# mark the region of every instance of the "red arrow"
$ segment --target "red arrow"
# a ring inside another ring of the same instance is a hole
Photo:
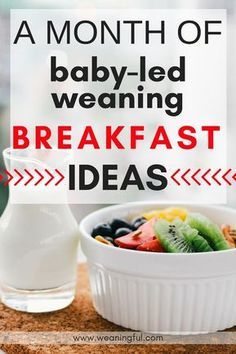
[[[210,187],[211,183],[206,179],[206,175],[212,170],[210,169],[208,169],[202,176],[202,178]]]
[[[13,176],[9,171],[5,170],[6,175],[9,177],[6,181],[5,180],[4,186],[8,186],[11,181],[13,178]]]
[[[59,185],[62,181],[63,180],[65,179],[64,175],[62,175],[62,174],[59,170],[55,169],[55,172],[57,172],[61,178],[59,179],[55,185],[55,186]]]
[[[180,169],[177,169],[171,176],[172,180],[178,185],[180,185],[179,180],[178,182],[175,178],[175,176],[179,173]]]
[[[34,178],[32,174],[26,169],[23,170],[28,174],[29,178],[30,177],[27,182],[26,181],[24,185],[27,186],[32,180]]]
[[[194,181],[195,182],[199,185],[201,185],[201,184],[196,178],[197,174],[201,171],[200,167],[191,177]]]
[[[15,173],[19,176],[19,179],[13,184],[16,186],[21,182],[24,177],[23,176],[18,170],[14,169]]]
[[[236,172],[232,177],[234,180],[235,182],[236,180]]]
[[[227,184],[231,186],[231,182],[227,179],[226,180],[226,176],[233,170],[231,168],[226,171],[226,172],[222,177]]]
[[[50,182],[51,184],[51,182],[54,178],[54,177],[46,168],[45,171],[50,177],[50,178],[45,184],[46,187]]]
[[[212,175],[212,179],[219,185],[221,185],[221,184],[216,178],[217,174],[221,171],[221,168],[219,169]]]
[[[35,171],[40,177],[39,179],[35,184],[36,187],[43,179],[44,177],[36,168]]]
[[[184,181],[186,183],[190,186],[190,182],[185,178],[188,173],[190,172],[190,168],[186,170],[186,171],[181,177]]]
[[[0,184],[3,179],[3,176],[4,175],[0,174]]]

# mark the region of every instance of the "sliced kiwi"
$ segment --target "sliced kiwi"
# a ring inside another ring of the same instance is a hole
[[[155,223],[154,228],[156,235],[160,241],[163,247],[167,252],[174,253],[180,253],[203,252],[207,252],[212,251],[212,249],[204,238],[199,235],[197,230],[192,228],[187,224],[179,220],[174,220],[174,222],[170,223],[165,220],[161,219]]]
[[[205,238],[200,235],[196,229],[189,227],[189,225],[185,223],[178,220],[175,220],[174,223],[179,226],[180,229],[186,241],[190,243],[193,249],[193,252],[208,252],[213,251],[212,247],[209,244]]]
[[[230,248],[222,233],[220,229],[216,224],[206,217],[200,214],[196,213],[189,213],[186,220],[186,223],[193,228],[195,228],[204,239],[206,240],[213,250],[225,250]]]

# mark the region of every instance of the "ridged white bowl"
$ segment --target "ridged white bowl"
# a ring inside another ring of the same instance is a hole
[[[125,327],[146,332],[154,332],[170,334],[193,334],[213,332],[236,325],[236,249],[207,253],[177,254],[142,252],[111,247],[102,244],[93,239],[90,235],[93,228],[97,223],[110,221],[115,217],[133,217],[145,211],[169,206],[156,203],[146,203],[132,203],[104,208],[89,215],[82,221],[80,227],[82,248],[88,260],[90,281],[94,306],[98,313],[110,321]],[[227,224],[236,225],[236,210],[222,207],[183,205],[188,209],[202,213],[219,224]]]

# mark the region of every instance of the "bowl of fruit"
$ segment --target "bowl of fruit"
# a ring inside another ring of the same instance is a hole
[[[137,202],[103,208],[85,217],[80,224],[81,242],[82,248],[87,258],[92,296],[95,309],[102,316],[112,322],[127,328],[148,332],[168,334],[194,334],[214,332],[236,325],[236,255],[236,210],[224,207],[188,205],[175,206],[150,202]]]

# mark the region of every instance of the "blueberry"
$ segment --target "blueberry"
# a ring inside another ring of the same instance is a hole
[[[134,229],[135,230],[136,230],[142,225],[147,222],[146,218],[142,217],[137,217],[139,218],[135,218],[132,222],[132,225]]]
[[[121,228],[117,229],[115,233],[114,238],[115,239],[119,237],[124,236],[132,232],[133,231],[129,228]]]
[[[91,234],[93,238],[94,237],[95,237],[99,235],[101,236],[105,236],[112,237],[112,235],[113,233],[111,228],[109,224],[105,223],[101,223],[97,225],[96,225],[94,229],[93,229]]]
[[[123,219],[116,218],[112,220],[110,224],[111,227],[114,234],[118,229],[122,228],[126,228],[131,229],[132,227],[128,222]]]

